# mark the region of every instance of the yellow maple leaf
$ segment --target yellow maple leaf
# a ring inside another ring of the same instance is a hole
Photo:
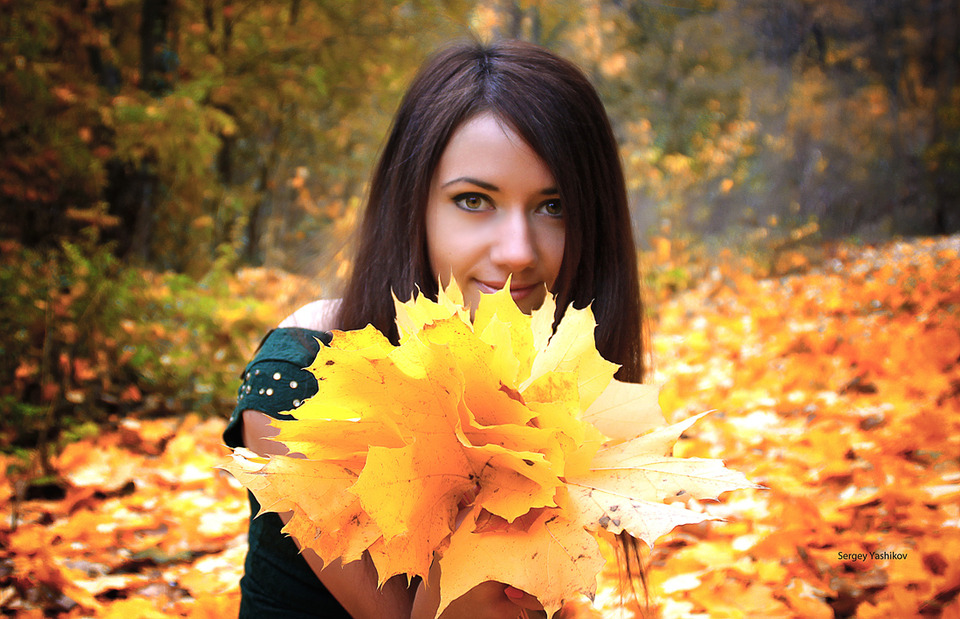
[[[623,383],[612,378],[618,367],[598,354],[593,334],[596,324],[591,309],[568,308],[554,331],[555,304],[552,297],[530,315],[521,313],[506,289],[483,297],[472,318],[454,281],[433,302],[422,295],[396,306],[400,343],[395,347],[373,328],[337,333],[308,369],[317,377],[321,391],[293,412],[297,420],[273,422],[292,455],[261,458],[242,448],[221,464],[255,495],[265,511],[293,512],[284,530],[327,562],[357,560],[366,550],[373,560],[381,583],[397,574],[423,577],[428,587],[440,587],[441,607],[487,579],[507,583],[536,596],[549,613],[577,594],[593,595],[603,560],[596,538],[625,531],[650,544],[679,524],[699,522],[709,517],[662,500],[684,494],[700,499],[752,485],[740,474],[726,469],[721,461],[671,457],[673,444],[700,416],[668,426],[660,412],[656,387]]]
[[[493,580],[507,583],[536,597],[550,616],[568,599],[580,592],[593,592],[596,587],[596,579],[605,562],[595,536],[580,522],[564,518],[558,509],[545,509],[536,514],[536,518],[522,530],[501,529],[476,532],[462,526],[451,536],[449,545],[440,559],[440,613],[452,601],[482,582]]]

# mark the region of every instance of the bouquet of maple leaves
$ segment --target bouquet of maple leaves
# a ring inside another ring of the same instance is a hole
[[[483,581],[498,580],[534,595],[550,614],[580,592],[592,598],[604,560],[598,539],[625,532],[650,544],[677,525],[700,522],[710,517],[663,500],[681,494],[699,498],[715,497],[725,491],[752,486],[742,474],[726,469],[721,460],[670,457],[674,443],[701,415],[669,426],[660,412],[657,387],[614,380],[617,365],[603,359],[595,348],[593,311],[569,307],[554,332],[555,301],[550,297],[529,316],[522,313],[505,290],[482,297],[472,319],[454,281],[432,301],[421,295],[395,306],[401,342],[396,347],[374,328],[335,333],[329,347],[322,347],[310,370],[319,381],[320,393],[292,412],[297,420],[272,422],[280,430],[275,439],[299,456],[261,457],[240,447],[221,465],[254,494],[265,512],[294,512],[283,530],[305,548],[313,548],[326,564],[339,558],[345,564],[369,552],[381,583],[395,575],[419,576],[441,590],[439,614],[455,599]],[[434,561],[439,563],[439,583],[427,580]]]

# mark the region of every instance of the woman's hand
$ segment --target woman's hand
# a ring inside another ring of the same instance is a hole
[[[513,619],[518,617],[541,618],[546,616],[542,606],[535,597],[516,588],[496,581],[487,581],[478,585],[460,597],[452,601],[440,616],[440,619]],[[415,596],[411,619],[434,619],[440,603],[439,587],[435,586],[427,589],[421,581]],[[473,510],[471,505],[480,489],[478,485],[463,496],[459,505],[459,512],[454,527],[460,527]],[[437,583],[440,576],[439,563],[434,561],[429,576],[430,582]]]
[[[450,603],[440,616],[440,619],[515,619],[523,616],[545,618],[546,614],[536,598],[511,586],[492,581],[488,581],[478,585],[460,597]],[[433,619],[439,606],[440,601],[439,588],[435,586],[428,588],[421,583],[415,597],[411,619]],[[438,564],[434,563],[430,575],[431,582],[438,582],[439,574]]]
[[[512,619],[520,617],[545,617],[542,607],[534,597],[508,585],[492,581],[487,581],[475,587],[449,605],[440,616],[440,619]]]

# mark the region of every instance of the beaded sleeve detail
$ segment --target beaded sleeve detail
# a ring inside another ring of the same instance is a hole
[[[299,328],[281,328],[272,330],[263,340],[256,353],[241,375],[242,382],[238,390],[237,405],[223,434],[225,443],[231,447],[242,446],[242,411],[247,410],[256,410],[278,419],[293,419],[291,413],[317,391],[317,381],[311,373],[304,369],[313,362],[321,344],[327,345],[332,338],[329,333]]]

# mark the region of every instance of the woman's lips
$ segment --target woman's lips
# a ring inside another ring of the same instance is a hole
[[[510,289],[511,296],[515,301],[519,301],[527,297],[536,291],[543,283],[538,283],[519,286],[511,282]],[[506,282],[500,283],[493,283],[477,280],[478,287],[482,293],[491,294],[501,290],[506,284]]]

